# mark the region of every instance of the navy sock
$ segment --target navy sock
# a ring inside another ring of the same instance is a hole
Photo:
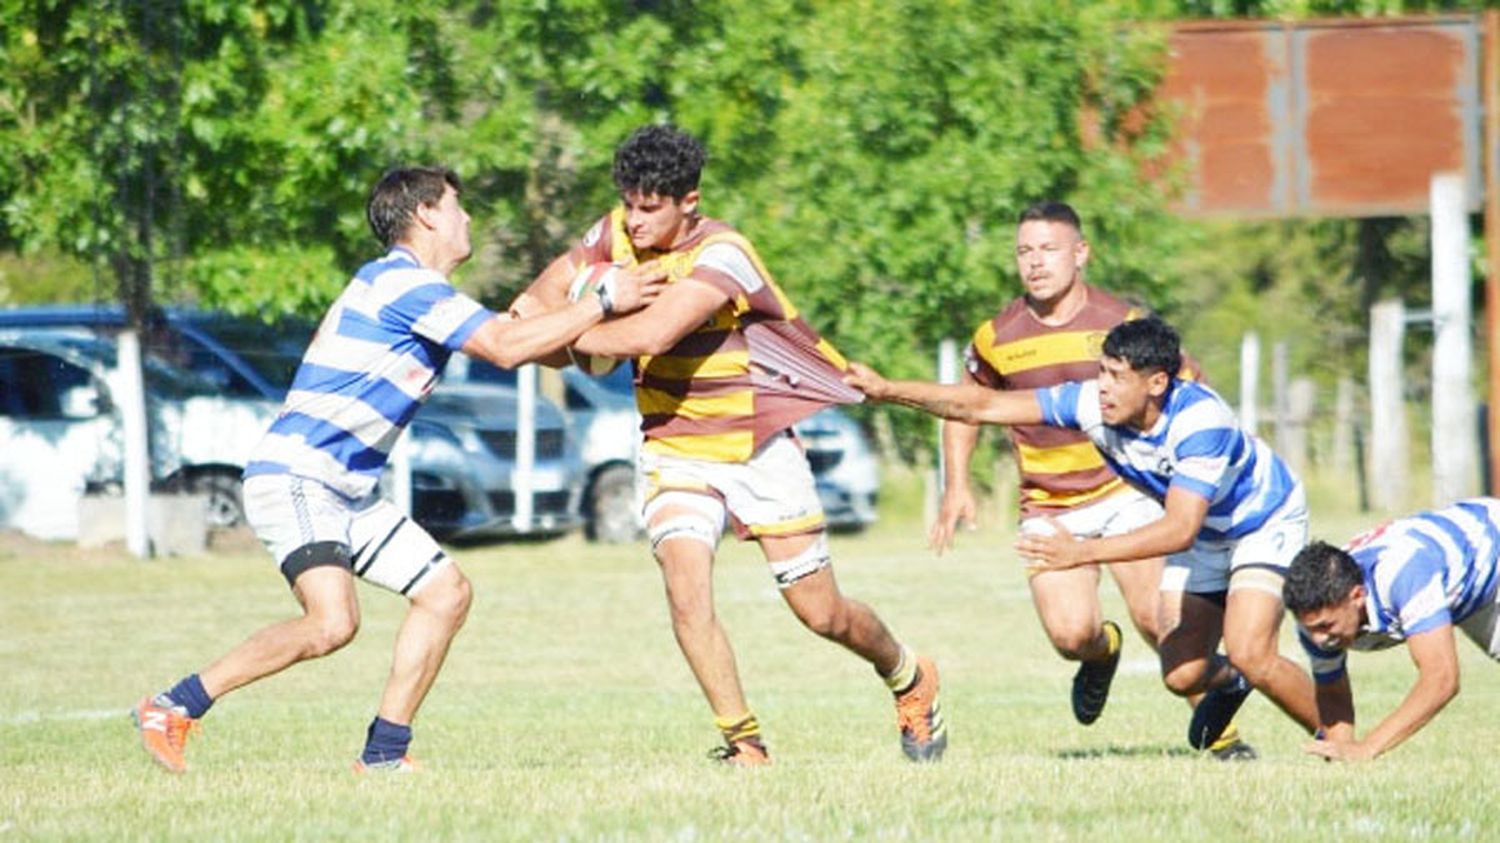
[[[395,724],[377,716],[372,722],[367,732],[367,741],[361,759],[365,764],[373,764],[388,761],[396,761],[405,756],[412,737],[411,726]]]
[[[211,708],[213,701],[207,693],[202,684],[198,674],[192,674],[183,679],[166,693],[174,704],[185,708],[188,716],[194,719],[200,719]]]

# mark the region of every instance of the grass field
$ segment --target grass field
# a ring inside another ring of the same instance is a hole
[[[900,756],[890,698],[868,668],[798,626],[749,547],[726,545],[718,574],[719,604],[777,763],[761,772],[717,769],[704,756],[717,739],[708,712],[671,638],[655,568],[642,547],[597,548],[577,539],[459,549],[455,555],[476,584],[475,608],[418,723],[413,751],[426,765],[419,776],[358,779],[348,772],[377,701],[402,600],[363,588],[365,620],[356,642],[326,660],[299,666],[220,701],[189,750],[193,770],[179,778],[162,773],[141,752],[126,712],[135,699],[196,669],[262,624],[287,615],[295,605],[267,558],[250,543],[213,557],[137,562],[120,555],[12,541],[0,545],[0,839],[793,839],[1445,839],[1494,837],[1500,829],[1494,713],[1500,700],[1500,670],[1463,641],[1464,692],[1432,726],[1381,762],[1331,766],[1300,753],[1303,736],[1266,701],[1253,696],[1239,722],[1263,760],[1229,766],[1190,753],[1185,746],[1186,706],[1162,690],[1148,650],[1132,635],[1105,716],[1089,729],[1073,723],[1066,698],[1072,667],[1053,656],[1038,626],[1003,528],[964,534],[958,551],[937,559],[925,550],[915,517],[889,510],[886,522],[867,534],[833,541],[844,590],[874,605],[901,636],[939,660],[952,743],[942,764],[917,767]],[[1352,671],[1365,726],[1396,704],[1411,680],[1409,663],[1399,651],[1353,657]],[[1314,534],[1342,540],[1362,522],[1314,510]],[[1111,615],[1124,618],[1116,592],[1102,589]]]

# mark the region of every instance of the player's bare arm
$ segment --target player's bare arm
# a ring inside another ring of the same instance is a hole
[[[557,309],[518,317],[508,314],[491,319],[478,329],[462,347],[464,353],[482,358],[504,368],[544,359],[575,341],[582,333],[608,316],[599,297],[589,296],[579,301],[569,303]],[[665,285],[664,277],[657,273],[621,274],[611,301],[614,314],[630,313],[655,300]],[[531,301],[522,305],[521,312],[537,309]]]
[[[1307,752],[1333,760],[1368,760],[1378,756],[1400,744],[1427,724],[1459,692],[1459,670],[1454,633],[1451,625],[1444,626],[1413,635],[1407,639],[1408,651],[1418,671],[1417,680],[1401,704],[1361,740],[1343,741],[1315,741],[1305,747]]]
[[[568,303],[568,289],[580,266],[576,263],[571,251],[556,257],[511,304],[509,309],[512,314],[519,316],[529,316],[565,307]],[[621,283],[634,283],[647,290],[664,286],[666,276],[658,261],[653,260],[629,267],[621,267],[617,275]],[[617,306],[616,313],[629,312]]]
[[[1321,739],[1337,743],[1349,743],[1355,740],[1354,722],[1355,716],[1353,697],[1347,671],[1336,680],[1316,685],[1316,700],[1322,732]]]
[[[975,524],[977,507],[970,483],[969,463],[979,437],[980,426],[960,421],[945,420],[942,426],[942,443],[944,458],[944,493],[938,517],[930,532],[928,545],[939,554],[951,546],[959,523],[965,523],[971,527]],[[971,375],[965,371],[962,383],[975,383]]]
[[[553,260],[516,298],[510,305],[510,311],[514,314],[527,316],[560,308],[568,303],[567,296],[569,284],[577,270],[571,252],[565,252]]]
[[[1209,507],[1208,499],[1182,488],[1171,487],[1165,499],[1163,517],[1138,529],[1117,536],[1083,539],[1074,538],[1056,519],[1047,518],[1055,532],[1049,535],[1021,535],[1014,546],[1021,555],[1038,561],[1032,565],[1033,572],[1047,570],[1063,570],[1087,564],[1104,562],[1115,563],[1146,560],[1181,551],[1190,547],[1201,529]]]
[[[648,307],[624,318],[614,319],[591,328],[573,343],[575,349],[583,353],[623,357],[659,354],[668,350],[708,319],[729,300],[727,294],[708,284],[689,277],[671,285]]]
[[[863,363],[851,363],[845,382],[859,389],[872,399],[910,406],[943,418],[974,424],[986,423],[1008,425],[1044,423],[1041,407],[1032,391],[996,391],[971,383],[952,385],[915,381],[890,381]]]

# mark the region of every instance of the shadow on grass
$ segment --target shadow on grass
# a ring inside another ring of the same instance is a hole
[[[1058,757],[1064,760],[1091,760],[1105,758],[1168,758],[1197,756],[1197,752],[1187,747],[1152,744],[1154,745],[1112,746],[1097,748],[1067,750],[1057,753]]]

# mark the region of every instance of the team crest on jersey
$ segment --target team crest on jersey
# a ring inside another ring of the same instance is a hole
[[[604,226],[602,221],[595,223],[584,236],[582,240],[583,247],[592,247],[599,242],[602,236]]]
[[[1095,331],[1087,334],[1084,341],[1089,356],[1097,359],[1103,356],[1103,346],[1107,333],[1102,331]]]

